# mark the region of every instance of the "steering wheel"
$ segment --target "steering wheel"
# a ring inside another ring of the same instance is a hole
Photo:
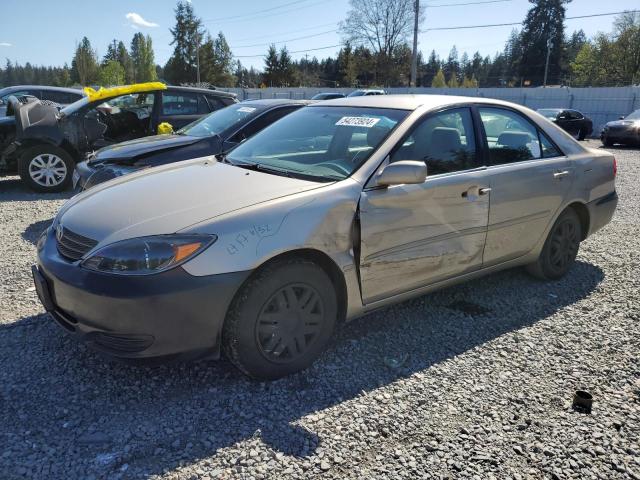
[[[104,124],[107,128],[105,132],[106,135],[109,131],[113,132],[114,128],[114,123],[110,117],[111,116],[107,114],[99,109],[96,109],[96,120]]]

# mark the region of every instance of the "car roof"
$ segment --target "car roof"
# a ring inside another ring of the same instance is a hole
[[[77,88],[62,87],[42,85],[17,85],[15,86],[10,86],[0,89],[0,95],[8,93],[25,89],[33,89],[71,93],[79,94],[83,96],[85,95],[81,89]]]
[[[350,97],[328,100],[310,106],[313,107],[340,106],[353,107],[376,108],[385,108],[407,110],[415,110],[421,107],[425,107],[430,109],[464,103],[479,103],[500,105],[507,106],[514,105],[508,102],[481,97],[471,97],[447,95],[409,94],[396,94],[392,95],[363,96],[355,97]]]
[[[212,89],[195,87],[179,86],[173,86],[167,85],[167,90],[170,91],[202,93],[204,94],[232,98],[236,98],[236,94],[220,90],[216,90]]]
[[[250,104],[256,106],[272,107],[276,106],[295,105],[308,105],[316,102],[314,101],[302,99],[249,99],[241,102],[243,104]]]

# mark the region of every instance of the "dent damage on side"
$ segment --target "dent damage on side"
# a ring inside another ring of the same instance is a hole
[[[353,180],[347,180],[332,185],[247,208],[242,211],[224,215],[184,229],[180,233],[207,233],[217,235],[218,239],[210,248],[182,266],[189,274],[197,276],[255,270],[273,258],[299,250],[319,252],[330,259],[343,275],[346,299],[345,318],[350,319],[360,315],[363,309],[357,265],[357,256],[359,252],[359,230],[357,215],[359,196],[362,186]],[[210,271],[215,265],[215,272]]]

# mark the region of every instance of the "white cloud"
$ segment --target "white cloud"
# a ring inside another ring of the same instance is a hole
[[[0,47],[11,47],[12,45],[11,43],[5,42],[0,42]]]
[[[135,28],[136,27],[156,27],[160,26],[156,23],[145,20],[140,14],[136,13],[127,13],[125,16],[126,19],[129,20],[131,26]]]

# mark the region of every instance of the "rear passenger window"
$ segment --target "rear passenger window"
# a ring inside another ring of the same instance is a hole
[[[391,157],[391,162],[403,160],[421,160],[426,163],[429,176],[469,169],[475,167],[476,150],[471,113],[468,108],[459,108],[430,115],[419,124],[403,144]]]
[[[203,96],[195,93],[184,92],[186,93],[164,93],[162,100],[162,115],[195,115],[209,113],[209,108]]]
[[[496,108],[480,108],[479,111],[487,139],[490,157],[490,164],[496,165],[541,158],[542,154],[537,129],[527,120],[517,113],[507,110]]]
[[[44,90],[42,93],[42,100],[49,100],[60,104],[67,105],[73,103],[78,100],[82,98],[82,96],[80,93],[76,95],[72,93],[67,92],[53,91],[48,91]]]

